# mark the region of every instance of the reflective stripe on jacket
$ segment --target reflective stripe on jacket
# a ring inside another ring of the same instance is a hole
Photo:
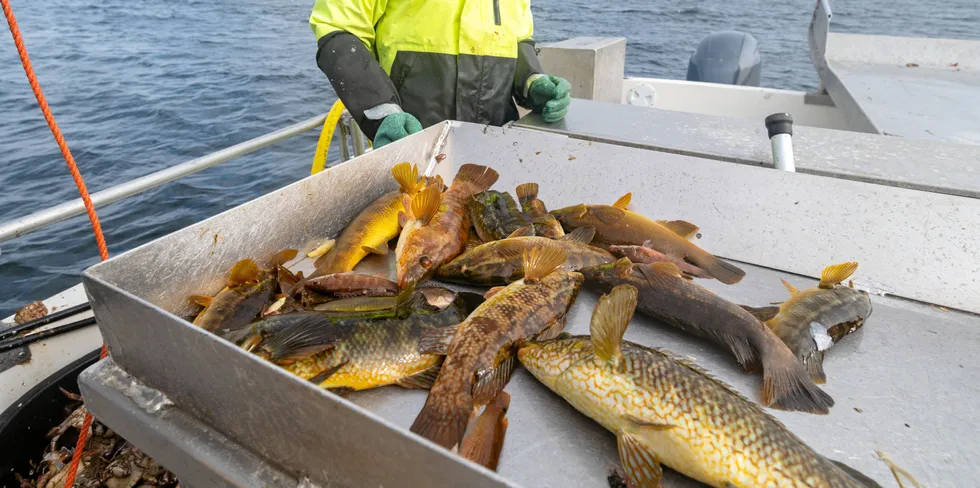
[[[366,117],[364,111],[385,103],[396,103],[426,126],[448,119],[501,125],[518,117],[514,97],[525,107],[524,86],[529,76],[540,72],[532,41],[533,25],[529,0],[316,0],[310,22],[318,41],[317,63],[330,79],[339,96],[367,135],[373,138],[380,122]]]

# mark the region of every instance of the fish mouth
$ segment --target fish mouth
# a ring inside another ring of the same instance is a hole
[[[421,280],[425,274],[425,270],[420,266],[412,266],[403,270],[399,270],[397,283],[399,290],[414,289]]]

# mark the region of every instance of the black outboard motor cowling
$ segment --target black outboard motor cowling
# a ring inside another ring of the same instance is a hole
[[[711,34],[703,38],[690,60],[686,80],[695,81],[748,86],[760,86],[762,63],[757,41],[751,34],[735,31],[725,31]]]

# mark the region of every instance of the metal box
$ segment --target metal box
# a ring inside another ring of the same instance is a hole
[[[179,317],[191,311],[187,295],[217,291],[228,268],[242,257],[265,258],[284,248],[310,249],[318,240],[336,235],[364,206],[395,186],[389,168],[399,161],[429,163],[449,181],[462,162],[488,164],[502,175],[494,189],[509,190],[526,181],[540,182],[542,199],[552,208],[582,202],[612,201],[627,191],[634,191],[633,209],[658,218],[684,218],[702,226],[702,247],[730,258],[763,266],[746,265],[747,279],[733,287],[708,282],[703,284],[735,302],[759,305],[786,298],[779,277],[803,287],[815,282],[778,269],[814,276],[825,265],[848,259],[862,261],[856,278],[889,289],[900,288],[901,274],[892,269],[919,251],[910,266],[936,266],[949,275],[929,283],[933,294],[949,293],[966,303],[977,292],[958,289],[961,283],[978,279],[969,262],[947,263],[922,250],[930,244],[945,252],[960,244],[961,227],[980,228],[980,202],[973,199],[767,169],[588,141],[528,129],[496,128],[455,122],[437,126],[164,237],[86,270],[83,280],[112,357],[81,376],[84,394],[95,415],[172,469],[189,485],[268,486],[310,486],[603,486],[610,471],[619,468],[614,436],[578,413],[520,369],[506,389],[512,396],[509,428],[498,474],[463,460],[406,431],[425,400],[425,392],[389,387],[338,398],[197,328]],[[885,451],[928,486],[951,486],[958,480],[980,478],[980,458],[974,436],[974,406],[980,398],[974,379],[980,370],[969,358],[980,344],[980,318],[894,297],[873,296],[875,311],[865,327],[830,350],[825,364],[829,379],[825,389],[838,402],[828,416],[770,411],[815,449],[884,483],[890,476],[885,465],[873,457],[876,448]],[[687,355],[756,401],[761,378],[741,372],[726,351],[638,315],[626,339]],[[893,219],[898,212],[915,222],[944,205],[957,207],[929,229],[938,243],[925,242],[918,229]],[[583,291],[569,318],[567,331],[586,333],[595,295]],[[666,486],[694,486],[693,482],[668,472]],[[822,205],[829,196],[851,200],[849,206]],[[833,222],[856,227],[844,240]],[[448,156],[435,164],[438,152]]]

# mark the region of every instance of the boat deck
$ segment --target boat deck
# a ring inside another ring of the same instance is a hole
[[[793,126],[793,142],[797,172],[814,174],[947,194],[980,198],[980,147],[939,141],[921,141],[865,133],[799,126]],[[562,134],[578,139],[616,144],[751,165],[772,167],[772,153],[763,118],[753,122],[745,119],[696,114],[619,104],[573,99],[569,112],[563,121],[553,124],[546,123],[536,114],[529,115],[516,122],[514,126]]]
[[[97,326],[89,326],[39,341],[29,345],[0,354],[0,412],[4,411],[36,385],[70,363],[101,346],[102,339]],[[43,301],[50,312],[85,303],[87,298],[83,287],[81,283]],[[85,311],[53,322],[38,330],[45,330],[93,316],[92,311]],[[14,324],[12,315],[0,323],[0,330]]]
[[[823,86],[852,126],[858,130],[918,140],[942,141],[965,144],[980,144],[980,59],[980,41],[832,33],[825,32],[830,25],[821,16],[829,13],[821,10],[822,2],[818,2],[813,29],[825,35],[826,46],[814,46],[818,71]],[[822,60],[818,54],[823,48],[826,52]]]

